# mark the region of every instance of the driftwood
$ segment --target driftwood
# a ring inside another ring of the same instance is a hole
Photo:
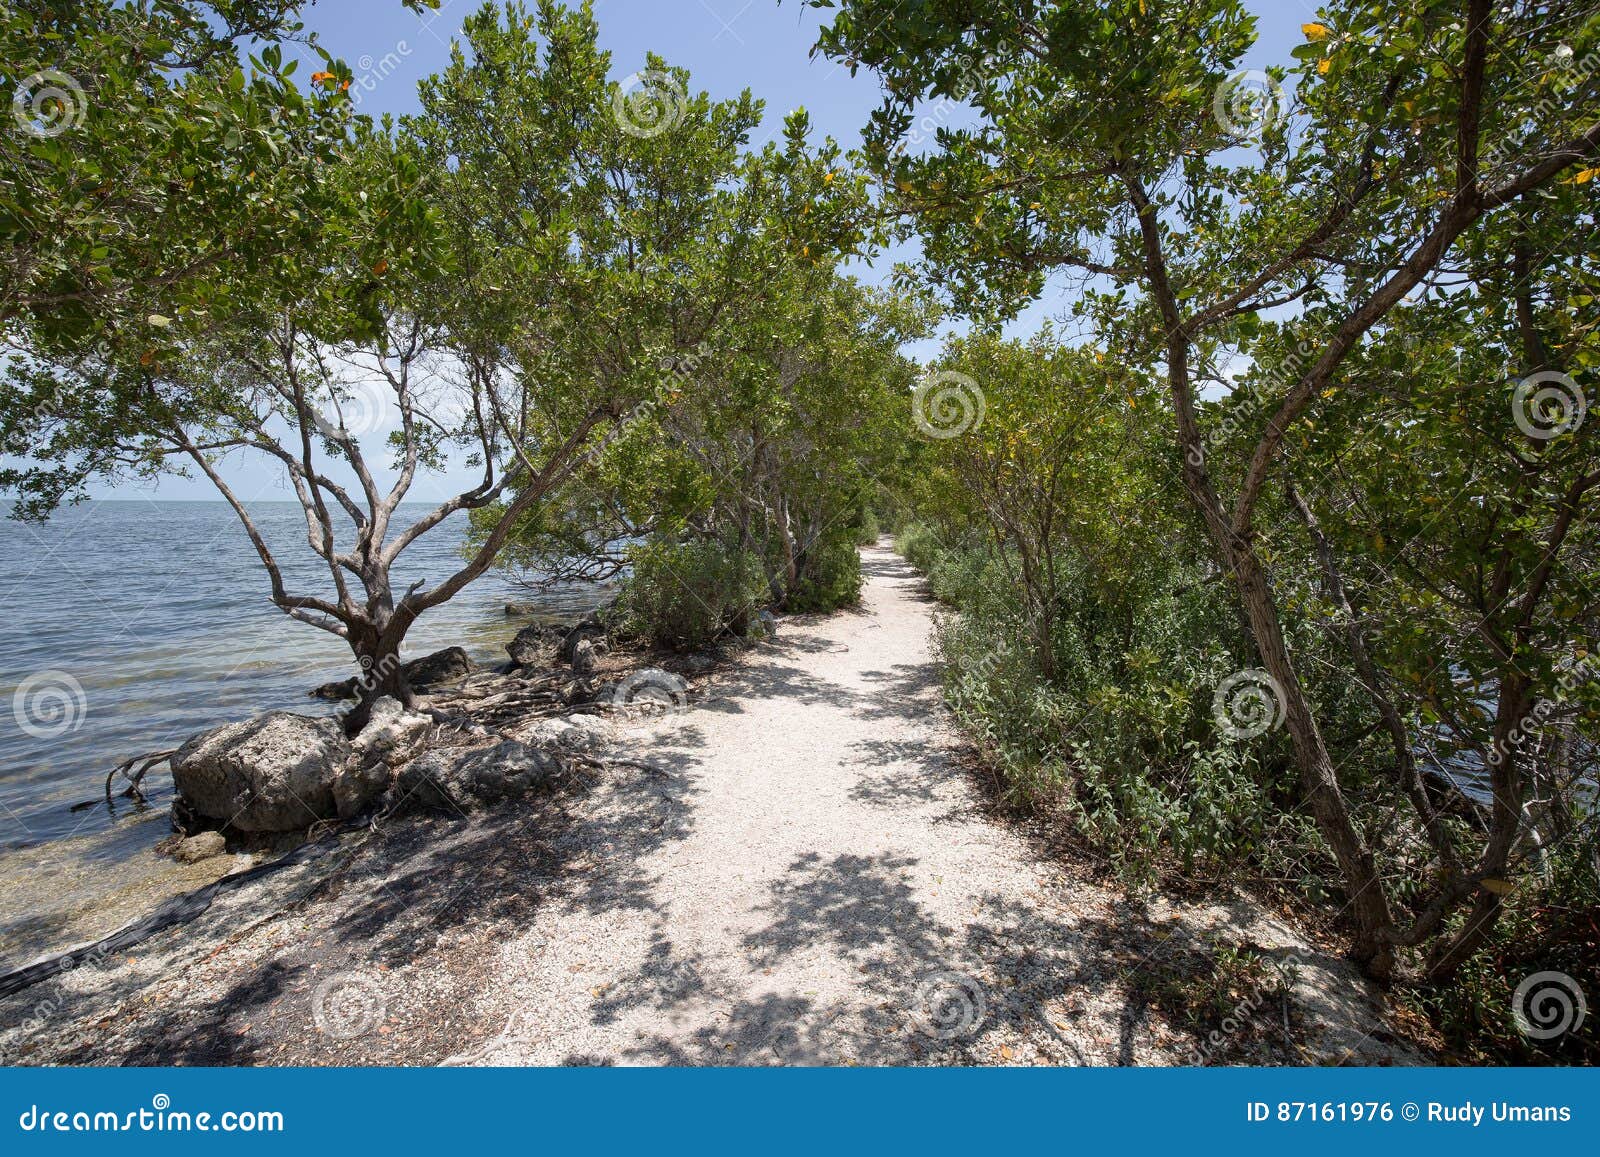
[[[119,773],[128,781],[128,787],[120,794],[125,798],[132,798],[143,802],[145,798],[140,786],[145,775],[155,767],[170,761],[177,748],[135,756],[119,764],[108,773],[105,783],[105,797],[108,803],[112,801],[112,785]]]

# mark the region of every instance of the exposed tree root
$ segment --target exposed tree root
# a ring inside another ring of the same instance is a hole
[[[105,797],[109,803],[112,799],[112,785],[119,772],[128,782],[127,788],[120,793],[124,798],[132,798],[143,802],[145,798],[140,785],[146,774],[155,767],[170,760],[177,748],[135,756],[119,764],[108,773],[105,783]],[[132,769],[138,764],[137,770]]]

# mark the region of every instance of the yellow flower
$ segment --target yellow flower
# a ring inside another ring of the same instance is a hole
[[[1325,40],[1329,35],[1329,30],[1326,26],[1319,23],[1308,23],[1302,25],[1302,31],[1308,41],[1317,42]]]

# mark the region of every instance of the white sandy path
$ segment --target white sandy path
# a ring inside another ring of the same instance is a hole
[[[931,656],[929,611],[914,574],[896,556],[878,548],[864,553],[868,578],[859,612],[785,623],[779,641],[760,649],[701,701],[644,737],[640,755],[673,777],[638,773],[639,782],[600,802],[569,838],[602,844],[603,876],[622,876],[542,909],[537,926],[503,949],[504,990],[489,995],[508,1014],[508,1033],[475,1058],[494,1063],[647,1062],[771,1063],[911,1060],[944,1042],[918,1026],[916,989],[929,973],[961,972],[936,1031],[980,1029],[978,1002],[991,1003],[972,944],[984,905],[1025,905],[1040,879],[1010,835],[984,819],[938,743],[939,695]]]
[[[952,761],[931,643],[931,607],[918,576],[897,556],[882,547],[863,551],[867,582],[859,611],[785,622],[779,636],[635,750],[671,775],[642,772],[606,787],[567,837],[590,848],[593,882],[541,907],[535,926],[506,943],[477,1013],[507,1025],[503,1034],[455,1060],[491,1064],[634,1063],[1169,1063],[1182,1058],[1182,1043],[1152,1028],[1121,980],[1141,963],[1106,934],[1131,913],[1111,893],[1062,879],[1033,856],[1017,831],[990,818],[969,779]]]

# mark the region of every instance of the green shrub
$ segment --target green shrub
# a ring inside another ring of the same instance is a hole
[[[1571,978],[1587,994],[1592,1019],[1596,988],[1600,983],[1600,938],[1596,932],[1596,912],[1600,912],[1600,894],[1590,848],[1571,844],[1558,847],[1547,859],[1548,877],[1532,886],[1523,886],[1507,898],[1505,912],[1487,941],[1448,983],[1401,985],[1400,998],[1427,1015],[1462,1058],[1472,1063],[1600,1065],[1600,1037],[1589,1018],[1572,1030],[1545,1039],[1518,1031],[1514,996],[1523,980],[1540,973],[1559,973]],[[1538,1013],[1536,990],[1530,990],[1522,1009],[1525,1015]],[[1553,1000],[1544,1013],[1560,1011]]]
[[[894,547],[912,566],[929,575],[937,564],[939,556],[942,552],[936,532],[924,523],[913,522],[906,525],[896,537]]]
[[[700,541],[682,543],[654,540],[630,549],[632,572],[619,596],[618,607],[625,633],[644,637],[659,645],[685,649],[703,646],[728,633],[745,634],[750,619],[767,591],[758,559],[751,554],[731,551],[716,542]]]
[[[999,559],[972,544],[950,544],[925,526],[911,525],[896,542],[909,561],[926,572],[935,594],[961,612],[941,621],[936,638],[948,705],[1020,804],[1047,804],[1069,816],[1078,832],[1128,879],[1149,879],[1164,856],[1188,868],[1236,863],[1260,848],[1275,786],[1285,773],[1280,761],[1265,763],[1257,747],[1233,743],[1218,735],[1212,716],[1212,688],[1237,665],[1228,650],[1234,623],[1214,587],[1179,580],[1169,560],[1150,559],[1157,581],[1096,589],[1089,581],[1064,583],[1052,638],[1053,676],[1045,678],[1020,600]]]
[[[816,545],[806,555],[800,576],[788,599],[788,609],[795,612],[825,611],[858,604],[862,585],[859,554],[853,536],[837,535]]]

